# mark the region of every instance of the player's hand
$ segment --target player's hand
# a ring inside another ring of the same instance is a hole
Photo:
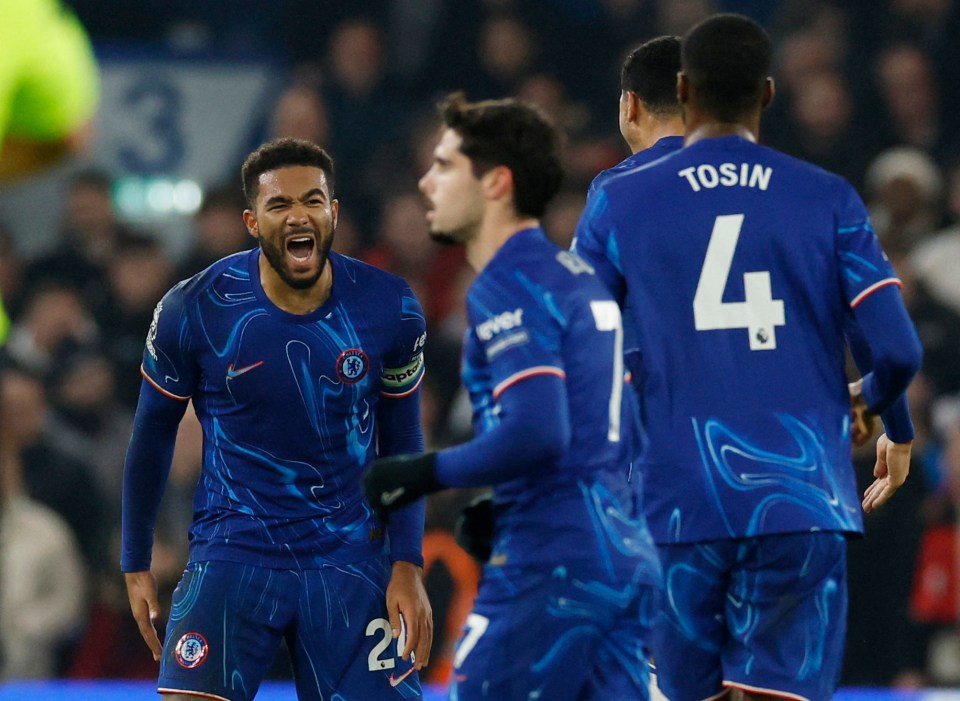
[[[484,563],[488,561],[492,553],[492,548],[495,526],[492,494],[486,493],[475,499],[463,509],[455,527],[455,538],[459,545],[479,562]]]
[[[415,669],[420,670],[428,665],[433,638],[433,619],[432,610],[423,583],[422,568],[410,562],[398,561],[393,564],[391,579],[386,590],[386,600],[390,625],[394,639],[399,637],[401,628],[405,623],[406,638],[401,657],[412,661]]]
[[[367,500],[384,522],[389,511],[402,507],[420,498],[443,488],[437,481],[434,470],[435,453],[400,455],[377,459],[364,474],[363,479],[365,493]]]
[[[887,502],[894,493],[905,481],[908,475],[912,448],[912,441],[904,443],[894,443],[884,432],[877,441],[877,459],[873,473],[876,479],[865,491],[862,507],[865,512],[869,512]]]
[[[859,447],[865,444],[873,434],[876,428],[876,416],[870,412],[866,402],[861,393],[863,380],[861,379],[855,382],[847,384],[850,395],[851,413],[851,439],[854,446]]]
[[[162,646],[156,630],[155,623],[160,614],[160,607],[158,601],[155,579],[150,571],[124,573],[131,610],[142,637],[151,651],[155,661],[159,661],[162,651]]]

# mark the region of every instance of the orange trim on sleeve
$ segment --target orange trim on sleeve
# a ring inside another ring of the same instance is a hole
[[[140,370],[141,374],[145,380],[161,393],[166,396],[181,401],[189,401],[190,397],[189,396],[185,397],[176,395],[166,390],[154,381],[145,371],[141,364]]]

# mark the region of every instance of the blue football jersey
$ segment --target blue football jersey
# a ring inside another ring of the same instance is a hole
[[[190,531],[191,561],[224,560],[279,568],[353,562],[383,551],[380,524],[364,500],[359,475],[376,454],[376,411],[383,396],[403,396],[416,390],[422,378],[425,320],[419,303],[403,279],[331,251],[333,282],[330,297],[319,309],[301,316],[278,309],[265,295],[258,272],[259,249],[228,256],[196,276],[175,286],[158,304],[147,338],[142,370],[147,380],[163,393],[176,398],[191,398],[204,431],[203,462],[194,502],[194,521]]]
[[[565,454],[550,468],[494,485],[497,531],[491,563],[522,566],[556,564],[558,556],[567,561],[602,561],[616,572],[637,570],[639,557],[649,563],[651,582],[659,576],[653,544],[636,501],[635,488],[628,480],[635,447],[635,399],[625,386],[622,359],[622,325],[618,306],[584,260],[550,242],[541,229],[526,229],[510,238],[472,283],[466,299],[470,328],[466,334],[462,377],[472,402],[474,429],[478,435],[495,428],[501,419],[498,397],[512,385],[537,374],[565,378],[567,407],[543,406],[543,412],[565,412],[569,417],[572,438]],[[557,543],[564,542],[564,551],[558,554]]]
[[[621,303],[632,309],[641,357],[641,416],[650,441],[642,457],[647,518],[656,542],[668,543],[813,530],[862,531],[862,518],[850,459],[849,399],[844,368],[844,320],[847,313],[876,288],[899,283],[878,244],[861,199],[846,181],[811,165],[733,135],[703,140],[652,164],[610,179],[589,202],[578,227],[573,249],[593,265]]]

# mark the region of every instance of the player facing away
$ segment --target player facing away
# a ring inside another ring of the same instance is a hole
[[[660,158],[682,147],[684,128],[681,110],[676,91],[677,74],[680,70],[681,38],[674,36],[661,36],[645,42],[628,54],[620,69],[620,94],[618,116],[620,132],[632,154],[616,165],[598,174],[589,185],[588,197],[592,196],[602,183],[614,176]]]
[[[607,181],[586,206],[573,247],[594,266],[618,299],[633,309],[642,359],[641,418],[649,440],[641,461],[645,510],[663,565],[663,617],[657,622],[653,648],[661,688],[671,701],[688,701],[725,696],[828,699],[835,689],[843,656],[846,610],[845,538],[864,529],[851,462],[851,403],[878,415],[896,403],[920,365],[921,348],[900,296],[899,283],[878,244],[862,201],[844,179],[757,144],[761,109],[772,99],[769,38],[755,22],[738,15],[716,15],[695,26],[684,39],[678,90],[686,121],[685,147],[662,160]],[[906,478],[913,428],[908,415],[891,412],[878,444],[877,479],[862,502],[865,510],[881,505]],[[844,372],[845,327],[855,327],[869,351],[861,393],[851,400]]]
[[[416,670],[427,664],[432,636],[431,612],[422,583],[423,500],[394,513],[386,530],[362,497],[361,473],[374,456],[421,451],[419,388],[423,373],[424,318],[420,305],[403,279],[330,251],[340,205],[333,195],[333,161],[323,149],[307,141],[281,139],[263,145],[248,157],[241,170],[248,207],[243,218],[259,248],[226,257],[170,290],[157,306],[147,335],[141,393],[124,474],[122,563],[132,610],[145,640],[160,663],[159,692],[177,698],[252,699],[284,639],[290,652],[300,700],[420,699]],[[191,399],[204,432],[202,470],[195,496],[189,563],[176,590],[162,649],[153,625],[159,611],[156,588],[149,570],[153,529],[179,422]]]
[[[624,386],[620,313],[616,303],[584,261],[550,242],[538,222],[562,178],[555,130],[532,108],[514,100],[468,103],[457,94],[440,106],[445,128],[419,186],[428,203],[431,236],[466,247],[467,260],[478,274],[466,297],[471,328],[466,332],[462,378],[472,400],[475,439],[439,452],[377,460],[365,479],[368,500],[385,511],[425,493],[448,487],[494,486],[494,537],[477,596],[455,656],[451,698],[459,701],[549,699],[647,699],[645,649],[661,571],[628,474],[636,443],[634,398]]]

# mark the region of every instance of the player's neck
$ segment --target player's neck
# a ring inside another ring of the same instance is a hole
[[[665,120],[651,117],[642,129],[638,129],[636,137],[627,142],[630,150],[634,154],[651,147],[664,137],[684,135],[684,125],[682,119],[679,115]]]
[[[537,218],[503,214],[498,217],[491,213],[486,216],[477,235],[466,246],[466,258],[468,263],[477,273],[481,272],[500,249],[512,236],[522,230],[540,226],[540,222]]]
[[[687,127],[683,146],[689,146],[704,139],[719,138],[729,136],[738,136],[752,142],[756,142],[759,131],[759,116],[754,120],[748,120],[740,122],[730,123],[708,120],[698,120],[688,119]]]
[[[262,289],[269,300],[280,309],[289,313],[301,315],[309,313],[317,309],[327,301],[331,293],[333,280],[332,265],[328,258],[325,262],[321,275],[315,284],[306,289],[296,289],[285,283],[269,264],[261,254],[260,259],[260,278]]]

